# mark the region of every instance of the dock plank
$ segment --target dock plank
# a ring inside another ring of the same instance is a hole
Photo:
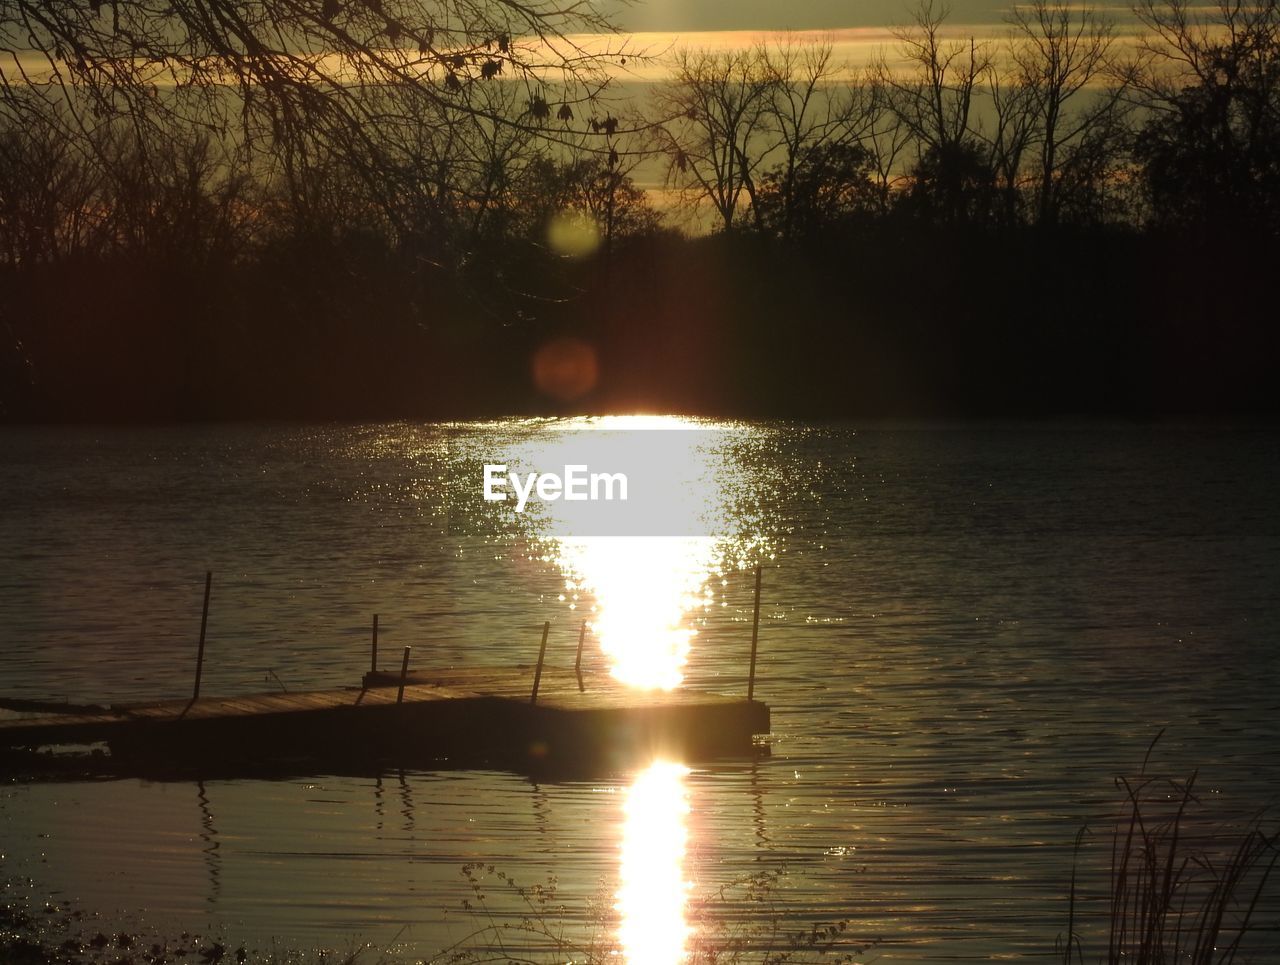
[[[657,742],[699,744],[718,740],[739,746],[768,731],[769,708],[738,696],[683,689],[667,692],[636,692],[604,674],[577,674],[565,667],[544,667],[536,704],[532,704],[533,667],[453,667],[422,670],[406,677],[401,701],[399,673],[368,673],[359,687],[176,699],[115,705],[105,712],[0,720],[0,747],[25,747],[103,742],[131,753],[154,751],[196,761],[219,752],[253,754],[309,752],[341,747],[349,753],[400,747],[446,755],[462,749],[567,754],[627,742],[650,746]]]

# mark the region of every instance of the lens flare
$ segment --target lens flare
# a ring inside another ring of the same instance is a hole
[[[582,258],[594,253],[602,241],[600,229],[595,220],[588,213],[567,208],[551,218],[547,228],[547,240],[550,247],[556,254],[570,258]]]
[[[619,937],[627,960],[632,965],[676,965],[683,960],[690,930],[685,915],[690,884],[685,880],[683,864],[687,838],[686,817],[690,809],[684,781],[689,769],[674,762],[656,761],[636,777],[625,798],[619,891],[616,906],[621,916]]]
[[[532,366],[534,383],[541,392],[561,402],[569,402],[582,396],[594,389],[599,377],[597,353],[590,345],[579,339],[565,337],[554,339],[542,345],[533,355]]]

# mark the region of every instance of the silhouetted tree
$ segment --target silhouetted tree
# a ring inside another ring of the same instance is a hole
[[[249,197],[250,181],[235,157],[220,150],[206,131],[184,127],[138,130],[116,125],[97,148],[105,163],[104,199],[108,213],[106,227],[115,248],[125,254],[180,264],[189,269],[199,268],[209,259],[233,260],[247,245],[257,199]]]
[[[74,253],[98,250],[106,211],[100,201],[102,182],[100,169],[89,163],[48,117],[57,108],[46,104],[44,112],[28,111],[23,125],[11,124],[0,127],[0,260],[14,267],[57,261]],[[26,91],[26,98],[39,98],[39,91]]]
[[[247,196],[251,182],[239,158],[203,130],[172,122],[139,127],[109,118],[78,139],[67,138],[59,117],[67,109],[35,89],[25,92],[22,124],[0,121],[0,227],[7,243],[2,257],[14,266],[54,261],[74,253],[93,256],[150,255],[197,266],[216,252],[231,258],[244,247],[251,222],[261,213]]]
[[[589,154],[561,161],[547,154],[531,168],[529,182],[525,185],[524,200],[530,211],[530,233],[535,237],[543,237],[552,219],[567,213],[589,218],[598,231],[603,248],[608,252],[615,241],[652,233],[657,229],[660,220],[646,193],[635,184],[629,171],[634,170],[634,160],[629,166],[620,161]]]
[[[654,92],[659,122],[654,128],[657,149],[666,157],[668,182],[682,191],[691,203],[709,202],[723,230],[734,229],[740,210],[755,192],[754,181],[768,143],[767,114],[773,79],[759,48],[733,51],[679,50],[671,65],[673,77]]]
[[[757,201],[765,230],[780,237],[813,237],[834,226],[880,213],[881,192],[876,177],[875,160],[870,150],[856,143],[822,142],[809,147],[795,163],[769,169],[762,178]]]
[[[892,208],[896,191],[907,181],[902,162],[912,147],[914,136],[910,127],[902,122],[893,109],[888,88],[878,68],[873,66],[865,75],[854,82],[856,96],[863,104],[863,112],[867,122],[859,142],[868,152],[874,168],[879,214],[888,215]]]
[[[589,157],[575,162],[568,167],[568,183],[570,190],[570,203],[586,211],[600,227],[606,252],[610,251],[616,239],[624,239],[652,233],[657,229],[660,219],[644,191],[637,187],[630,173],[617,162],[597,157]]]
[[[898,55],[908,69],[899,70],[884,57],[876,65],[877,75],[898,118],[924,147],[943,150],[974,139],[978,129],[974,104],[991,66],[991,52],[987,44],[972,39],[948,41],[944,36],[944,24],[950,12],[949,7],[934,0],[924,0],[915,10],[912,24],[893,31],[898,43]]]
[[[262,232],[274,241],[293,240],[308,244],[333,244],[351,232],[390,234],[386,218],[389,209],[372,195],[372,187],[349,155],[323,138],[316,138],[303,146],[293,142],[285,144],[266,158],[257,171],[262,195],[259,212],[263,222]],[[393,182],[384,182],[384,191]]]
[[[870,141],[884,115],[885,100],[869,85],[848,82],[849,67],[835,60],[831,41],[801,42],[789,35],[730,53],[680,52],[674,61],[675,77],[658,92],[660,124],[656,127],[657,147],[668,160],[668,181],[682,190],[690,207],[709,202],[723,229],[732,229],[745,212],[753,227],[785,238],[791,234],[795,204],[803,204],[796,181],[806,163],[812,172],[819,159],[836,157],[828,149]],[[768,169],[768,225],[762,210],[763,172]]]
[[[991,133],[987,139],[987,154],[996,186],[998,202],[995,212],[998,220],[1007,225],[1020,223],[1026,216],[1025,184],[1027,163],[1037,143],[1037,113],[1039,94],[1035,83],[1028,83],[1016,73],[1008,76],[996,65],[988,73],[990,96],[994,114]]]
[[[900,203],[900,208],[909,214],[927,221],[950,225],[978,225],[993,222],[1000,203],[996,175],[985,146],[973,140],[926,149],[910,172],[910,185]]]
[[[1151,217],[1157,224],[1280,234],[1280,5],[1274,0],[1253,4],[1221,3],[1210,15],[1179,0],[1144,0],[1137,13],[1152,32],[1145,45],[1149,59],[1138,83],[1148,96],[1149,119],[1135,137],[1135,154],[1142,167]]]
[[[970,40],[946,40],[943,30],[950,8],[934,0],[923,0],[914,12],[913,24],[896,30],[899,57],[908,67],[903,71],[883,58],[876,64],[876,76],[899,123],[912,134],[918,159],[912,170],[911,210],[940,221],[969,221],[993,215],[994,168],[987,141],[978,122],[976,103],[992,70],[992,53],[988,44]],[[925,205],[936,205],[932,213],[925,212]]]
[[[42,0],[12,0],[0,6],[0,112],[17,124],[36,103],[20,95],[26,87],[39,86],[59,98],[65,109],[56,116],[67,138],[88,137],[106,120],[117,119],[139,130],[173,131],[173,124],[202,129],[216,142],[236,141],[272,163],[282,155],[307,155],[323,142],[325,155],[341,155],[368,184],[367,196],[379,201],[391,159],[382,141],[395,117],[425,117],[413,104],[432,104],[436,123],[447,124],[458,113],[555,137],[546,124],[550,111],[538,108],[516,114],[497,109],[477,91],[494,84],[520,84],[530,105],[547,103],[548,96],[567,104],[591,99],[607,82],[602,60],[622,49],[591,55],[572,40],[573,33],[609,31],[609,19],[590,1],[565,5],[548,0],[514,4],[493,0],[269,0],[169,4],[127,0],[46,3]],[[557,76],[556,94],[549,93],[546,77]]]
[[[1107,182],[1115,173],[1124,141],[1129,73],[1115,59],[1113,23],[1088,5],[1078,6],[1055,0],[1032,0],[1030,4],[1013,6],[1010,82],[1020,102],[998,106],[998,114],[1018,132],[1014,140],[1031,153],[1030,190],[1034,222],[1051,225],[1065,214],[1090,221]],[[1023,151],[1017,151],[1012,171],[1018,171]]]
[[[765,154],[771,166],[767,175],[767,210],[762,210],[758,223],[785,239],[795,230],[806,231],[813,228],[815,191],[822,190],[813,181],[822,169],[837,179],[828,196],[833,201],[847,193],[854,182],[864,180],[862,174],[852,177],[849,168],[862,166],[869,152],[849,149],[870,133],[876,119],[871,91],[864,86],[838,83],[848,69],[834,60],[832,42],[800,43],[789,35],[776,42],[761,44],[757,52],[770,81],[765,110]],[[765,186],[747,182],[754,206],[760,207]],[[832,216],[838,219],[845,211],[833,209]]]

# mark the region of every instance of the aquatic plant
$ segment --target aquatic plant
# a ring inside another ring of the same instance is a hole
[[[1233,823],[1206,827],[1202,801],[1196,792],[1197,772],[1182,782],[1146,774],[1150,750],[1136,779],[1116,778],[1116,786],[1124,793],[1124,805],[1113,831],[1105,926],[1107,945],[1100,960],[1108,965],[1162,965],[1173,962],[1206,965],[1235,962],[1280,855],[1280,835],[1266,832],[1268,813],[1265,809]],[[1086,941],[1079,931],[1077,874],[1073,864],[1066,935],[1056,943],[1065,965],[1086,960]],[[1076,858],[1088,831],[1086,826],[1076,837]]]
[[[579,965],[614,965],[628,957],[619,942],[619,913],[613,896],[602,887],[587,903],[585,912],[574,914],[561,899],[554,874],[531,886],[523,886],[491,864],[469,863],[461,869],[471,894],[461,902],[461,911],[475,927],[428,961],[430,965],[499,962],[570,962]],[[777,900],[777,888],[786,869],[773,869],[738,878],[705,897],[690,900],[687,908],[688,938],[684,960],[689,965],[713,965],[802,963],[816,961],[850,963],[876,944],[873,940],[857,940],[848,934],[848,921],[819,922],[797,929]],[[498,903],[520,909],[515,913],[498,911]]]
[[[417,962],[421,965],[502,962],[587,965],[612,965],[632,959],[620,943],[620,915],[614,895],[604,885],[582,905],[571,906],[562,899],[555,875],[525,887],[492,864],[476,862],[462,866],[468,894],[458,908],[469,927],[453,944],[425,960],[398,944],[404,930],[384,946],[360,943],[343,950],[295,949],[273,942],[266,948],[247,947],[224,937],[193,934],[164,935],[147,930],[95,931],[102,923],[96,916],[49,903],[28,907],[40,897],[34,881],[0,879],[0,963],[39,965],[390,965]],[[817,923],[799,928],[777,897],[784,868],[750,875],[729,883],[704,898],[692,898],[684,908],[688,930],[683,961],[689,965],[778,965],[811,962],[849,963],[876,943],[851,938],[847,922]]]

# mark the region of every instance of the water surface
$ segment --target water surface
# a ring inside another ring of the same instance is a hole
[[[1273,801],[1280,787],[1279,735],[1280,449],[1275,432],[1192,428],[735,425],[751,444],[733,457],[755,503],[736,502],[711,543],[581,547],[469,531],[449,515],[450,454],[498,433],[563,432],[564,423],[483,425],[241,426],[132,429],[5,429],[0,436],[0,656],[5,694],[86,701],[182,696],[190,690],[204,570],[215,571],[204,690],[207,694],[350,685],[366,667],[370,619],[378,612],[383,648],[411,645],[422,664],[526,663],[535,655],[542,621],[552,620],[552,658],[570,663],[582,618],[594,622],[587,660],[602,671],[619,663],[607,646],[643,617],[684,685],[745,690],[753,564],[764,564],[759,696],[772,704],[774,731],[757,760],[641,763],[618,772],[550,783],[484,770],[159,784],[133,780],[6,785],[0,793],[3,869],[113,918],[180,930],[210,929],[250,943],[343,948],[356,941],[426,955],[467,934],[465,862],[481,860],[529,885],[553,873],[574,928],[591,932],[593,895],[621,904],[619,934],[633,961],[663,962],[700,938],[696,904],[746,874],[781,869],[771,908],[793,924],[841,918],[885,960],[1014,957],[1049,953],[1065,922],[1073,838],[1086,819],[1096,827],[1083,852],[1085,901],[1094,900],[1110,853],[1106,826],[1119,801],[1113,777],[1136,771],[1151,739],[1163,728],[1150,768],[1173,777],[1198,769],[1205,811],[1228,821]],[[516,913],[501,889],[489,889],[498,914]]]

